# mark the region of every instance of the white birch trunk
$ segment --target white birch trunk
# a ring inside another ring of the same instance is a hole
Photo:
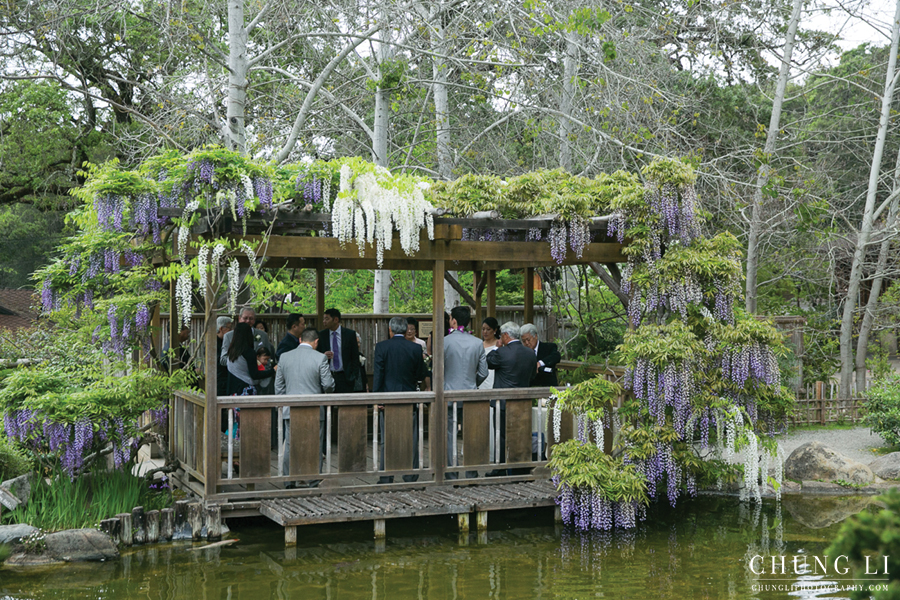
[[[760,166],[752,200],[751,215],[748,234],[745,298],[745,309],[751,313],[757,313],[759,254],[759,239],[763,227],[762,216],[763,190],[769,181],[771,170],[769,161],[774,152],[780,126],[780,120],[786,87],[789,76],[794,43],[803,4],[802,0],[793,0],[793,8],[785,41],[782,58],[764,150],[765,162]]]
[[[375,92],[375,104],[372,145],[373,153],[373,162],[377,165],[389,168],[388,140],[388,133],[390,125],[390,91],[383,88],[379,85]],[[390,312],[390,283],[391,279],[389,270],[376,270],[374,282],[373,312],[385,314]],[[378,73],[380,79],[381,75],[380,65],[390,58],[390,48],[385,44],[379,44],[377,51],[377,56],[379,67]],[[386,28],[384,32],[385,37],[389,36],[390,30]],[[382,15],[383,20],[387,19],[387,15]]]
[[[247,77],[249,66],[247,50],[248,33],[244,25],[244,11],[243,0],[228,0],[228,39],[229,51],[228,64],[229,68],[228,91],[226,114],[227,123],[223,129],[225,147],[242,154],[246,154],[245,112],[247,89]]]
[[[886,236],[881,245],[868,301],[865,307],[863,318],[860,328],[857,343],[855,360],[856,370],[856,389],[863,393],[867,388],[867,373],[866,362],[869,339],[875,323],[875,312],[878,304],[887,266],[888,257],[893,237],[887,234],[896,224],[897,213],[900,206],[900,194],[895,196],[890,206],[884,229]],[[898,152],[893,179],[893,194],[900,192],[900,152]]]
[[[435,135],[436,139],[437,171],[443,179],[448,180],[453,179],[453,163],[451,151],[451,138],[448,93],[447,84],[449,66],[445,63],[446,45],[445,34],[442,22],[442,11],[438,11],[433,19],[432,38],[432,48],[434,55],[432,60],[434,81],[432,87],[435,105]]]
[[[578,74],[578,56],[577,33],[568,31],[565,35],[565,55],[563,61],[563,79],[562,94],[560,102],[559,138],[560,142],[559,161],[560,167],[571,173],[574,169],[572,157],[572,141],[575,127],[570,118],[574,107],[575,81]]]
[[[850,390],[854,368],[853,345],[853,321],[862,277],[866,251],[873,225],[876,198],[883,154],[889,121],[893,93],[895,88],[898,41],[900,37],[900,0],[897,0],[892,27],[891,46],[882,99],[879,123],[870,170],[866,200],[863,216],[851,265],[851,270],[842,315],[840,335],[841,379],[841,390]]]

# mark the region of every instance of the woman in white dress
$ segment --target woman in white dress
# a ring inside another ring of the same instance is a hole
[[[485,353],[488,354],[499,347],[499,331],[500,329],[498,321],[493,317],[487,317],[482,324],[482,336]],[[479,389],[492,389],[494,381],[494,370],[489,370],[488,376],[479,387]]]

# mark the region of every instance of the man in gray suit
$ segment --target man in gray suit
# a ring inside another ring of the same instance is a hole
[[[455,390],[476,389],[488,377],[488,369],[482,340],[464,331],[471,319],[470,308],[461,306],[452,309],[450,313],[450,326],[451,332],[444,340],[444,390]],[[453,403],[448,405],[447,438],[447,466],[453,466],[453,442],[456,437],[457,429],[453,420]],[[462,403],[457,403],[457,424],[462,420]],[[449,480],[458,479],[458,472],[448,472],[444,477]],[[474,478],[478,476],[477,471],[466,471],[466,478]]]
[[[276,394],[285,395],[323,394],[332,392],[335,386],[328,359],[322,354],[316,351],[319,335],[315,328],[308,328],[301,332],[299,346],[293,350],[283,353],[276,374],[275,388]],[[290,441],[291,437],[289,424],[290,412],[288,407],[282,407],[282,420],[285,421],[284,454],[282,465],[283,474],[288,474]],[[325,442],[325,408],[320,406],[320,457],[319,466],[321,471],[324,454],[322,449]],[[317,485],[318,481],[310,482],[311,487]]]

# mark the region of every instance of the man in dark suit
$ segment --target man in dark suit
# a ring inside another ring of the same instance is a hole
[[[284,337],[280,342],[276,351],[276,360],[280,360],[281,355],[297,348],[300,344],[300,337],[305,328],[305,319],[302,314],[296,313],[291,313],[286,320],[287,332]]]
[[[359,376],[359,350],[356,332],[341,325],[341,314],[339,310],[332,308],[325,311],[323,318],[324,329],[319,332],[318,351],[325,354],[330,363],[330,367],[335,384],[335,393],[353,393]]]
[[[401,317],[393,317],[389,324],[392,337],[376,344],[374,353],[373,376],[373,392],[405,392],[416,391],[418,382],[423,381],[428,374],[424,362],[421,346],[406,339],[407,321]],[[418,405],[413,406],[413,468],[419,467],[418,444]],[[379,435],[383,445],[384,439],[384,418],[379,423]],[[404,475],[403,479],[407,482],[417,481],[419,475]],[[393,476],[380,477],[379,483],[393,483]],[[382,446],[380,453],[380,468],[384,470],[384,451]]]
[[[495,370],[494,389],[521,388],[529,387],[536,373],[537,360],[533,351],[522,344],[520,340],[520,328],[515,322],[506,322],[501,327],[501,347],[486,355],[488,368]],[[505,442],[506,426],[506,400],[500,400],[500,460],[505,462],[506,450]],[[508,470],[506,474],[519,474],[514,470]],[[499,474],[495,471],[488,475]]]
[[[522,344],[534,351],[537,359],[536,375],[531,384],[535,387],[553,387],[558,386],[557,365],[562,360],[556,344],[539,341],[538,331],[535,325],[528,323],[521,327],[520,336]]]

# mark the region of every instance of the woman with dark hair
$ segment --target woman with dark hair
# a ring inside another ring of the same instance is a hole
[[[487,317],[482,324],[481,332],[485,354],[488,354],[499,347],[499,342],[500,326],[497,320],[493,317]],[[492,389],[494,380],[494,370],[489,370],[487,379],[479,386],[479,389]]]
[[[242,395],[247,388],[254,387],[259,381],[274,376],[274,370],[269,368],[258,370],[256,356],[254,330],[248,323],[238,323],[235,328],[233,336],[227,357],[227,367],[229,375],[227,391],[228,395]]]

